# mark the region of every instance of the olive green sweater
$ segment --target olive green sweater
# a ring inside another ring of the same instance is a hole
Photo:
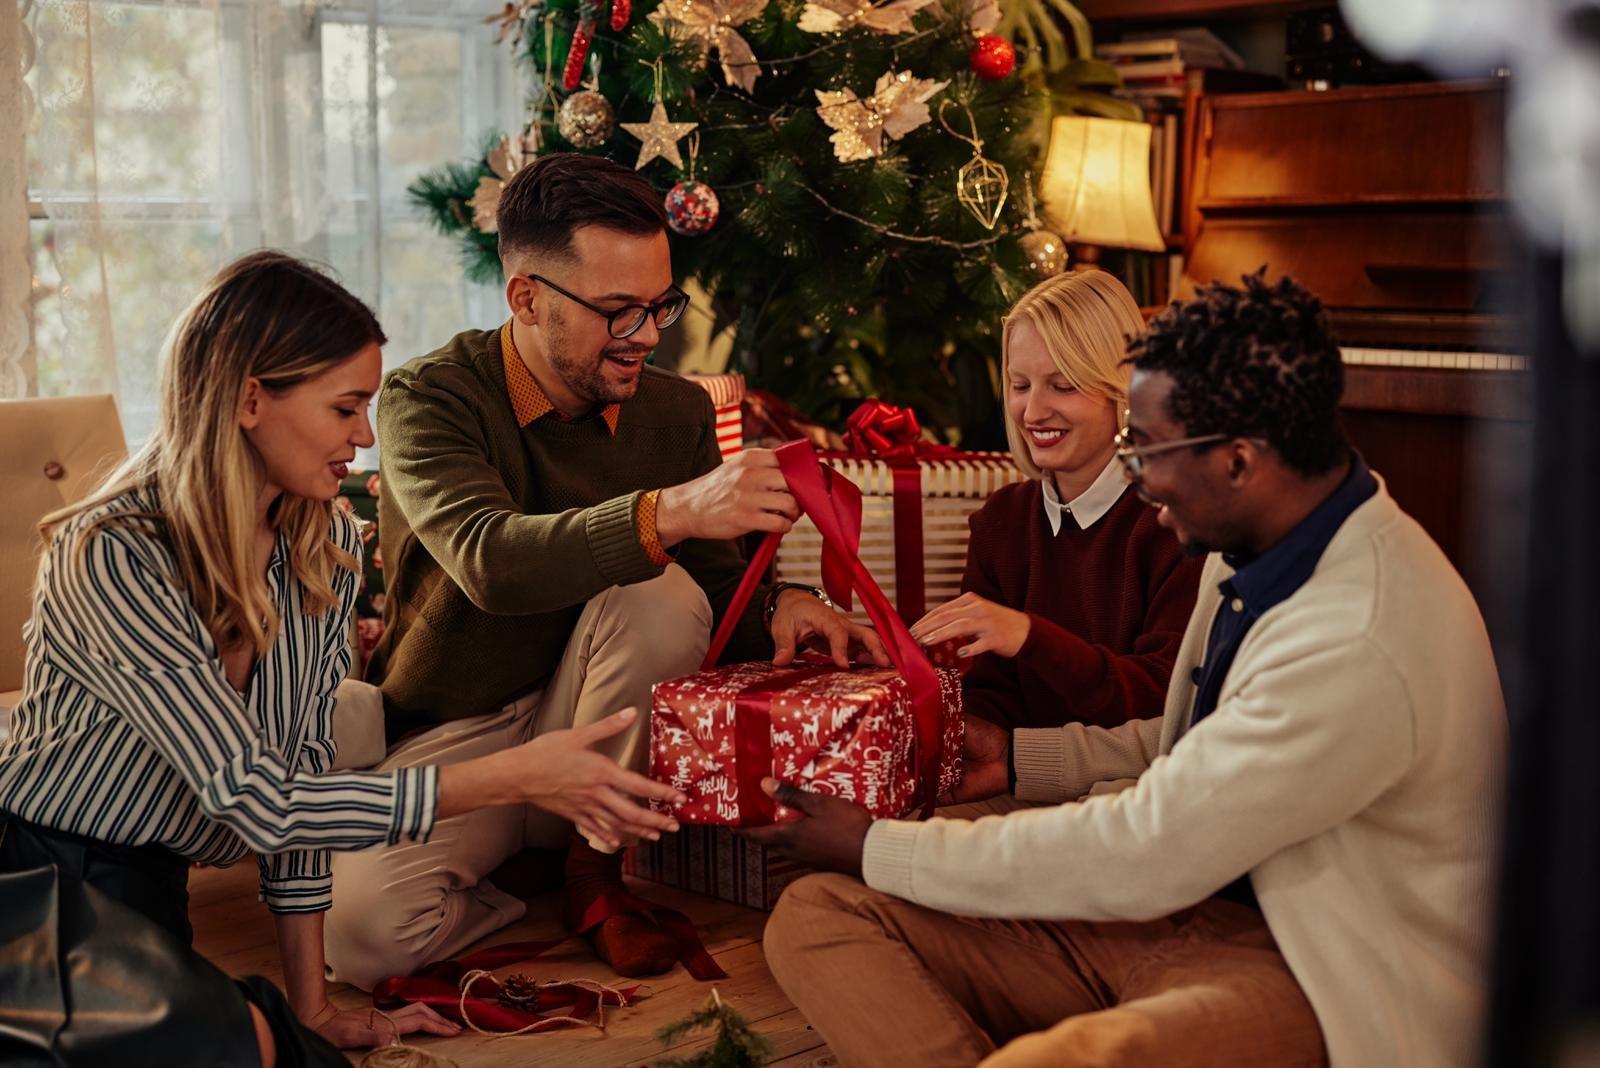
[[[385,376],[377,411],[381,454],[380,543],[387,590],[384,634],[367,669],[367,678],[383,690],[390,741],[417,726],[488,713],[546,683],[558,665],[585,603],[609,587],[645,581],[662,573],[639,543],[634,517],[643,492],[689,481],[720,464],[709,394],[675,374],[646,366],[636,396],[623,404],[614,436],[598,413],[573,422],[547,416],[520,428],[507,391],[498,331],[471,330]],[[676,560],[701,585],[719,620],[746,566],[734,542],[688,541],[677,547]],[[772,646],[760,619],[759,594],[745,613],[730,649],[732,658],[770,657]]]

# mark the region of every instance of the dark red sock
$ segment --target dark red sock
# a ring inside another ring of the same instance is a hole
[[[677,943],[643,914],[624,914],[610,918],[587,936],[597,955],[621,976],[631,978],[666,973],[677,963]],[[626,892],[621,873],[622,853],[606,854],[596,851],[580,836],[575,835],[567,854],[564,917],[569,928],[577,927],[590,905],[607,892]]]

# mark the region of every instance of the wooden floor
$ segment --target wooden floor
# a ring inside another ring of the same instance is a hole
[[[424,1037],[406,1040],[468,1068],[535,1066],[591,1068],[644,1065],[668,1054],[655,1036],[662,1027],[688,1014],[710,997],[712,984],[695,982],[680,968],[647,982],[647,997],[626,1008],[608,1010],[605,1035],[585,1028],[526,1036],[490,1037],[467,1033],[450,1039]],[[683,911],[695,923],[707,947],[730,977],[715,984],[721,996],[774,1044],[773,1064],[791,1068],[822,1068],[838,1062],[780,990],[766,966],[759,943],[766,914],[645,882],[633,887],[647,898]],[[256,866],[246,860],[228,869],[195,869],[190,876],[191,912],[197,948],[229,975],[260,974],[281,985],[282,977],[270,918],[256,898]],[[593,958],[585,944],[575,940],[536,962],[503,970],[542,977],[582,977],[617,983],[615,975]],[[530,903],[529,918],[488,938],[482,945],[557,936],[554,895]],[[342,1009],[371,1005],[369,995],[348,985],[330,984],[330,1000]],[[707,1035],[671,1047],[671,1056],[688,1056],[709,1043]]]

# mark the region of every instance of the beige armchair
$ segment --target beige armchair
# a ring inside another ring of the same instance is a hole
[[[23,626],[30,614],[33,585],[42,544],[37,528],[41,517],[87,495],[112,468],[126,457],[127,450],[114,398],[105,395],[46,399],[0,400],[0,525],[0,738],[4,737],[23,683],[24,657]]]

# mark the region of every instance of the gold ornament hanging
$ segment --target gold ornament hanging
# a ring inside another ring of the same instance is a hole
[[[953,103],[946,99],[941,105],[939,117],[941,123],[950,134],[973,145],[974,156],[957,171],[956,199],[987,229],[994,230],[1007,199],[1009,188],[1009,174],[1002,165],[982,155],[983,143],[979,137],[975,118],[965,105],[960,105],[966,113],[972,129],[972,136],[963,135],[950,126],[945,117],[945,110]]]
[[[826,125],[835,131],[830,137],[837,160],[849,162],[877,157],[883,150],[883,137],[899,139],[931,120],[927,100],[947,86],[948,82],[917,78],[908,72],[889,71],[880,76],[870,97],[860,98],[851,89],[815,91],[820,103],[816,110]]]
[[[642,141],[641,148],[636,164],[636,171],[658,157],[667,159],[675,168],[682,169],[684,164],[676,142],[697,128],[697,122],[670,122],[662,98],[662,60],[658,58],[650,65],[654,67],[654,101],[650,121],[646,123],[621,123],[622,128]]]
[[[1036,214],[1031,183],[1025,182],[1022,188],[1022,199],[1024,234],[1017,240],[1025,256],[1029,273],[1039,282],[1053,277],[1067,268],[1069,256],[1066,242],[1060,235],[1043,227]]]

